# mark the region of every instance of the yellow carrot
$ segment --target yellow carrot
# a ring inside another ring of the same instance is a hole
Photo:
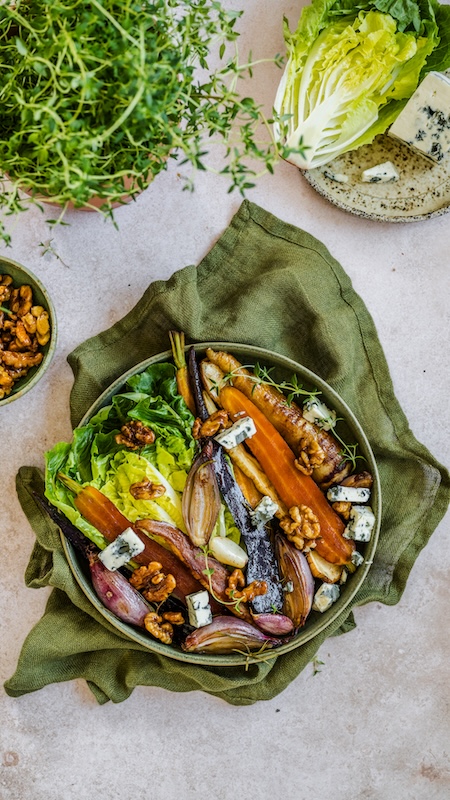
[[[169,331],[169,337],[171,345],[174,363],[177,370],[176,376],[178,392],[183,398],[190,411],[196,416],[196,406],[189,380],[189,375],[184,352],[185,336],[183,332]]]

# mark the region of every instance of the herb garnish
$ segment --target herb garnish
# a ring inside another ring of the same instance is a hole
[[[237,90],[240,79],[251,75],[256,62],[240,63],[236,48],[236,23],[243,12],[224,9],[219,0],[154,0],[137,4],[134,0],[17,0],[0,5],[0,42],[2,69],[2,113],[0,121],[0,167],[9,180],[0,196],[0,207],[8,216],[50,197],[65,210],[70,202],[76,207],[90,206],[93,196],[102,199],[101,212],[112,219],[114,203],[124,203],[124,195],[133,198],[174,158],[196,170],[206,170],[209,144],[219,142],[225,147],[225,166],[219,171],[230,179],[230,188],[245,194],[259,174],[252,164],[257,161],[265,171],[273,172],[274,163],[288,154],[285,148],[276,144],[270,123],[253,97],[242,97]],[[214,69],[210,63],[217,53],[224,67]],[[0,237],[8,244],[11,236],[0,225]],[[271,61],[280,67],[282,58],[276,55]],[[266,141],[261,142],[261,129],[267,133]],[[32,195],[24,200],[21,189]],[[186,187],[191,188],[192,182],[187,176]]]

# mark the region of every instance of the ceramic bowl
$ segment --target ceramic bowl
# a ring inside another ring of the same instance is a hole
[[[40,349],[44,356],[40,364],[30,369],[26,375],[21,378],[15,383],[11,393],[0,400],[0,408],[18,399],[35,386],[47,370],[55,351],[57,338],[57,322],[53,303],[46,289],[38,278],[26,267],[8,258],[0,257],[0,275],[8,274],[12,277],[14,288],[25,284],[31,286],[33,293],[33,305],[40,305],[48,312],[50,324],[51,334],[49,342]]]
[[[371,472],[374,480],[370,504],[376,517],[376,524],[370,541],[363,547],[364,563],[351,575],[343,586],[339,599],[324,613],[312,611],[305,625],[294,638],[273,650],[264,652],[265,659],[284,654],[308,642],[340,617],[345,619],[345,611],[364,581],[373,559],[379,533],[381,513],[381,496],[379,476],[373,452],[361,426],[349,407],[333,389],[319,377],[304,367],[290,359],[264,349],[233,343],[199,343],[195,348],[199,356],[203,356],[207,347],[230,351],[245,365],[258,363],[274,370],[271,374],[278,380],[291,380],[294,374],[298,376],[300,383],[309,390],[318,388],[325,403],[337,412],[339,434],[347,443],[358,443],[359,453],[365,460],[363,468]],[[180,661],[219,667],[226,667],[255,663],[261,659],[257,656],[238,653],[228,654],[203,654],[187,653],[173,645],[165,645],[136,628],[122,622],[104,607],[93,590],[87,564],[61,533],[63,546],[71,569],[81,588],[92,604],[120,634],[140,644],[148,650]],[[142,362],[122,375],[97,399],[80,422],[80,426],[85,425],[101,408],[110,404],[113,396],[123,390],[125,383],[131,376],[141,372],[152,364],[172,360],[171,352],[167,351]]]

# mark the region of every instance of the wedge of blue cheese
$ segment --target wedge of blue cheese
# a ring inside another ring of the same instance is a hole
[[[392,163],[393,162],[388,161],[381,164],[376,165],[363,171],[361,178],[363,182],[370,183],[384,183],[398,181],[399,179],[399,174]]]
[[[186,603],[188,612],[189,624],[193,627],[198,628],[206,626],[212,622],[212,614],[209,599],[208,591],[205,590],[193,593],[186,596]]]
[[[326,404],[314,398],[306,401],[303,406],[303,417],[308,421],[317,425],[324,430],[328,431],[335,426],[336,420],[336,412],[329,409]]]
[[[445,74],[430,71],[420,84],[388,131],[390,136],[400,140],[422,155],[437,163],[441,162],[450,151],[450,80]]]
[[[375,516],[372,510],[369,506],[357,505],[353,505],[350,512],[350,519],[344,531],[343,536],[348,539],[356,541],[365,542],[369,542],[375,523]]]
[[[250,416],[245,416],[238,420],[230,427],[223,430],[213,438],[226,449],[232,449],[256,433],[256,428],[253,420]]]
[[[131,528],[128,528],[121,534],[102,551],[99,554],[99,558],[107,569],[111,571],[115,571],[126,564],[145,549],[144,543]]]
[[[338,584],[322,583],[315,593],[312,608],[314,610],[322,613],[328,610],[332,605],[340,597],[340,590]]]
[[[331,502],[365,503],[370,499],[371,491],[369,488],[345,486],[346,485],[336,485],[329,488],[327,492],[327,499]]]

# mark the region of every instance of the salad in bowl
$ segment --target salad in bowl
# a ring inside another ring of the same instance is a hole
[[[341,398],[319,377],[295,362],[260,348],[230,343],[204,343],[185,348],[183,334],[171,331],[171,349],[132,368],[101,395],[74,432],[72,441],[57,443],[46,455],[45,497],[39,499],[60,528],[65,551],[74,575],[95,607],[118,631],[151,650],[180,660],[217,665],[246,664],[285,653],[309,640],[343,613],[363,581],[371,564],[379,531],[381,502],[378,473],[372,450],[356,418]]]

